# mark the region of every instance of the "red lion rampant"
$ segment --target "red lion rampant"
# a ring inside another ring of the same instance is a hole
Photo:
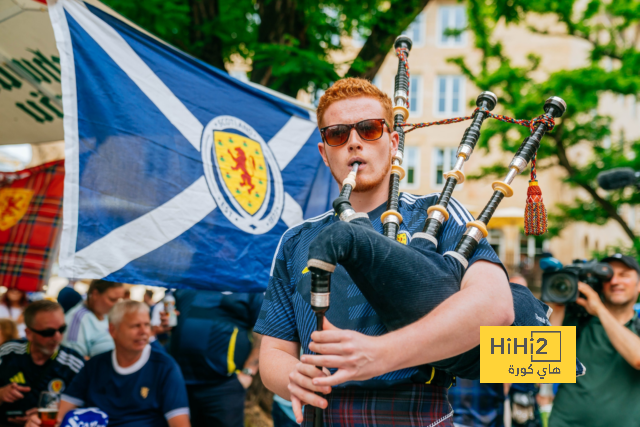
[[[229,149],[228,152],[231,157],[234,161],[235,165],[231,170],[242,170],[242,176],[241,174],[242,181],[240,186],[244,187],[247,186],[249,187],[248,191],[249,195],[255,187],[252,181],[252,175],[248,173],[247,164],[247,160],[249,160],[254,171],[255,169],[255,159],[251,156],[247,159],[246,155],[240,146],[235,148],[236,155],[235,157]]]
[[[17,203],[20,199],[20,197],[16,197],[10,196],[7,200],[7,205],[4,210],[0,213],[0,218],[3,218],[5,216],[12,216],[16,214],[19,209]]]

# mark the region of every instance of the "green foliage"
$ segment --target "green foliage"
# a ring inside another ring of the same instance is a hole
[[[393,39],[403,31],[423,9],[428,0],[233,0],[149,0],[141,1],[119,0],[103,0],[107,5],[158,37],[186,52],[221,69],[235,53],[252,62],[251,80],[293,96],[301,89],[313,92],[318,89],[325,89],[338,78],[337,70],[341,67],[349,67],[349,75],[364,76],[375,74],[391,46]],[[349,64],[331,60],[343,49],[342,38],[355,35],[365,40],[370,37],[380,45],[373,49],[363,49],[356,59]],[[404,12],[398,16],[398,6]]]
[[[640,170],[640,141],[628,141],[623,134],[613,135],[611,129],[612,118],[597,107],[599,99],[604,94],[635,95],[640,92],[640,53],[637,41],[630,29],[640,26],[640,2],[636,0],[617,0],[610,2],[591,0],[587,3],[577,0],[480,0],[468,2],[469,28],[475,35],[475,45],[483,54],[478,64],[468,64],[466,58],[450,58],[477,87],[495,92],[499,96],[501,113],[518,118],[530,118],[540,116],[546,98],[553,95],[562,97],[569,106],[564,116],[556,122],[556,129],[545,137],[538,153],[539,165],[558,165],[566,171],[565,183],[583,189],[586,197],[567,200],[551,209],[550,231],[558,235],[568,222],[579,221],[601,225],[612,219],[618,222],[633,242],[632,253],[639,254],[640,241],[618,213],[623,206],[640,204],[640,197],[635,191],[625,190],[606,192],[598,189],[595,179],[599,172],[613,168],[625,166]],[[530,31],[543,35],[577,38],[588,42],[590,50],[587,62],[580,68],[555,71],[542,80],[538,69],[542,52],[530,51],[527,65],[515,66],[511,57],[505,56],[502,44],[494,38],[493,31],[498,23],[525,25],[533,22],[537,23],[528,27]],[[479,146],[489,150],[488,140],[498,138],[501,150],[514,152],[530,131],[520,126],[514,132],[514,126],[493,120],[485,125]],[[575,159],[576,146],[586,146],[593,155],[588,159]],[[483,169],[482,175],[504,173],[504,164]],[[538,22],[550,22],[549,18],[557,22],[552,31]],[[606,140],[613,141],[607,148]],[[604,63],[614,64],[610,69]]]

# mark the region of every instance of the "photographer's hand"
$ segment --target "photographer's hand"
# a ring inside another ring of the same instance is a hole
[[[549,320],[552,326],[562,326],[564,319],[566,310],[566,306],[564,304],[560,304],[556,303],[546,302],[547,305],[553,310],[549,318]]]
[[[578,297],[576,301],[577,304],[585,308],[587,312],[591,315],[599,317],[604,309],[606,312],[606,308],[603,303],[601,299],[599,294],[590,286],[582,282],[578,282],[578,288],[579,292],[583,294],[587,298]]]
[[[611,343],[618,353],[636,370],[640,370],[640,337],[624,325],[629,320],[619,320],[606,308],[602,302],[598,293],[589,286],[579,282],[579,291],[583,293],[586,298],[578,298],[577,303],[585,308],[591,314],[598,317]]]

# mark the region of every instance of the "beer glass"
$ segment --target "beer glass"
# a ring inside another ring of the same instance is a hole
[[[58,413],[60,401],[60,396],[56,393],[45,391],[40,394],[38,409],[38,414],[41,421],[41,426],[46,427],[54,427],[56,424],[56,420]]]

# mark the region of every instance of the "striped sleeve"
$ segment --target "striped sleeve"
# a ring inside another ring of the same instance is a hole
[[[165,374],[165,378],[163,382],[160,397],[161,408],[167,420],[180,415],[189,415],[189,402],[185,382],[179,367],[169,356],[164,356],[166,361],[167,370]]]
[[[290,278],[287,267],[287,256],[293,240],[285,232],[276,251],[273,262],[268,286],[259,316],[254,329],[254,332],[283,340],[299,342],[300,341],[296,326],[294,309],[292,301],[293,287],[290,282]]]
[[[466,230],[466,223],[475,219],[463,205],[455,199],[451,198],[448,210],[450,214],[450,219],[446,222],[439,240],[438,252],[443,253],[450,251],[454,251],[458,243]],[[477,248],[469,262],[469,267],[475,262],[481,260],[492,262],[499,265],[506,273],[506,269],[486,238],[482,238]]]
[[[66,317],[68,328],[65,334],[62,344],[76,351],[85,357],[90,356],[85,340],[84,333],[83,321],[89,312],[89,310],[83,305],[74,312],[68,313]]]
[[[66,366],[70,369],[77,374],[81,370],[84,365],[84,360],[81,359],[71,354],[64,350],[60,350],[57,357],[56,356],[56,361],[60,364]]]

